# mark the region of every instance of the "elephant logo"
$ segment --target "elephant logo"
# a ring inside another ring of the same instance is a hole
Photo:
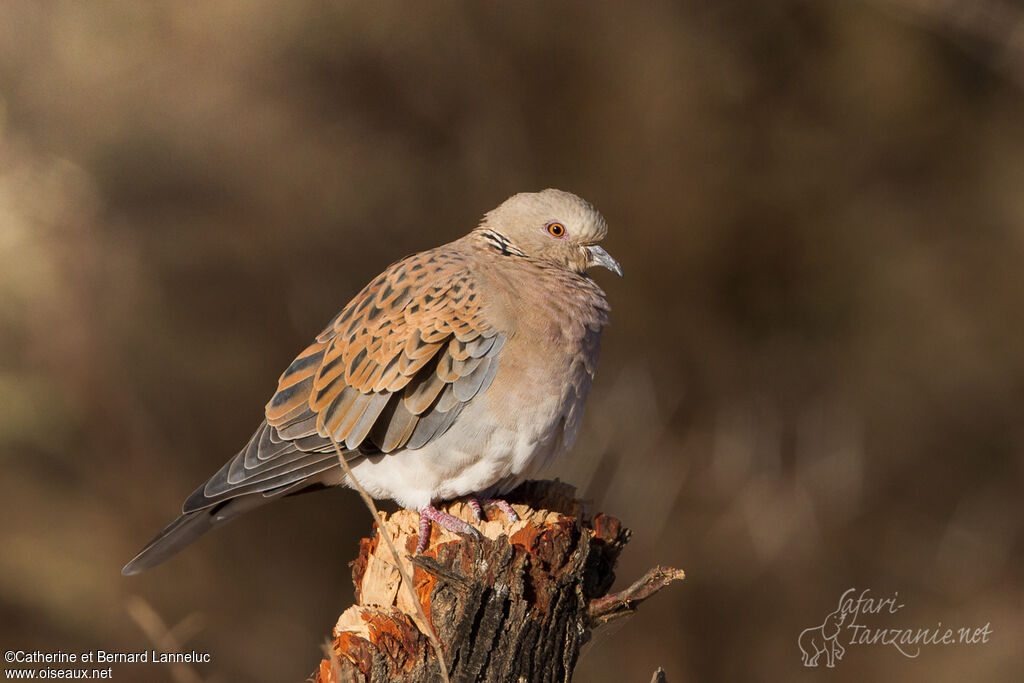
[[[841,627],[846,615],[841,609],[837,610],[829,614],[821,625],[806,629],[801,633],[798,639],[798,645],[802,653],[803,665],[807,667],[818,667],[821,654],[825,654],[826,667],[834,668],[836,660],[842,659],[845,649],[838,643],[838,637],[841,631]]]

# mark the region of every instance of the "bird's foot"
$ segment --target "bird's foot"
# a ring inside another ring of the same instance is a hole
[[[467,522],[448,513],[440,511],[429,505],[420,509],[419,539],[415,553],[420,554],[426,549],[430,535],[430,523],[435,522],[443,528],[458,534],[464,534],[479,537],[481,533]]]
[[[506,516],[509,522],[513,523],[519,521],[519,517],[510,504],[505,499],[489,498],[483,500],[483,505],[488,505],[492,504],[498,507]],[[480,500],[473,496],[467,497],[467,503],[473,511],[478,522],[484,522],[485,518]]]

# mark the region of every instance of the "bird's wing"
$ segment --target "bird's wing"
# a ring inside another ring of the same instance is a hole
[[[487,322],[480,293],[464,256],[449,249],[441,248],[411,256],[395,264],[367,285],[281,375],[277,390],[265,408],[265,420],[246,447],[185,502],[184,512],[198,510],[246,493],[280,491],[337,465],[331,437],[348,453],[390,453],[403,448],[418,449],[448,430],[466,403],[489,387],[496,373],[505,336]]]

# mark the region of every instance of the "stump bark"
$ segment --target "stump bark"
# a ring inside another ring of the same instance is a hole
[[[570,681],[581,648],[593,629],[633,611],[638,603],[683,575],[680,570],[657,567],[621,593],[606,595],[615,578],[614,566],[631,533],[617,519],[601,514],[589,516],[570,485],[540,480],[522,485],[508,497],[521,520],[512,524],[495,506],[486,511],[489,522],[476,525],[483,535],[478,538],[462,537],[432,525],[430,543],[424,554],[413,556],[418,538],[418,513],[401,510],[385,520],[383,530],[392,537],[421,604],[442,645],[450,681],[529,682]],[[347,609],[339,618],[325,656],[313,678],[319,683],[442,681],[436,657],[386,544],[379,541],[380,527],[372,538],[361,539],[359,556],[352,565],[357,604]],[[473,511],[460,501],[443,506],[449,513],[474,523]]]

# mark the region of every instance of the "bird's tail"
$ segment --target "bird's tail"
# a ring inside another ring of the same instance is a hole
[[[165,561],[209,531],[229,521],[234,515],[224,518],[213,509],[202,509],[181,515],[167,526],[152,540],[123,568],[121,573],[126,576],[140,573]]]
[[[326,476],[311,477],[292,484],[261,492],[248,493],[183,513],[166,527],[141,550],[122,570],[123,575],[134,575],[164,562],[206,533],[225,524],[241,514],[262,506],[280,497],[296,495],[321,489],[328,485],[333,485],[337,482],[329,472]]]
[[[282,493],[288,493],[289,489],[284,489],[274,495],[256,493],[239,496],[208,507],[183,513],[166,527],[137,554],[122,570],[122,574],[127,576],[140,573],[165,561],[209,531],[225,524],[241,514],[263,505]]]

